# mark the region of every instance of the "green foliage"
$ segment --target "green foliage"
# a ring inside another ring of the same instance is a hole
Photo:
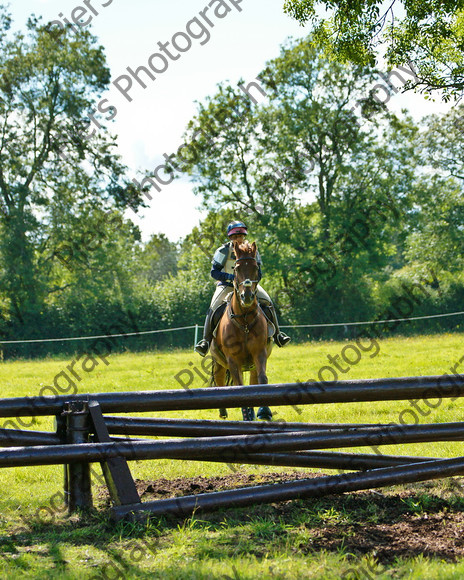
[[[204,284],[198,283],[190,272],[183,271],[178,273],[176,277],[170,277],[156,285],[154,289],[154,296],[155,304],[158,305],[158,310],[162,312],[161,321],[166,328],[193,325],[198,322],[198,313],[205,313],[209,304],[210,298]]]
[[[439,188],[434,187],[432,196],[424,187],[424,195],[421,205],[421,211],[416,220],[416,226],[406,241],[406,248],[405,258],[412,264],[432,267],[441,272],[456,274],[462,272],[464,265],[462,251],[464,244],[464,234],[462,226],[464,222],[464,203],[462,189],[454,180],[442,180]]]
[[[403,227],[408,221],[419,158],[415,143],[419,130],[408,116],[398,118],[388,113],[372,89],[380,79],[375,70],[364,66],[353,67],[330,61],[307,38],[284,46],[279,57],[269,62],[259,76],[266,99],[260,104],[239,96],[239,89],[223,86],[199,108],[199,112],[189,123],[186,141],[196,134],[200,145],[186,167],[197,184],[196,193],[201,195],[205,207],[214,208],[200,230],[194,230],[186,242],[196,241],[201,250],[208,239],[211,256],[224,230],[224,215],[245,220],[249,228],[249,237],[257,241],[263,260],[263,285],[273,296],[286,322],[298,323],[364,319],[374,315],[373,289],[376,279],[388,265],[402,266]],[[222,155],[214,154],[219,143]],[[224,124],[226,118],[235,122]]]
[[[35,18],[28,19],[26,34],[10,32],[10,17],[2,6],[0,36],[2,44],[0,60],[0,114],[2,125],[0,145],[0,255],[2,262],[0,293],[17,319],[33,330],[50,296],[61,288],[50,250],[81,236],[96,237],[92,227],[102,212],[112,210],[118,212],[124,207],[133,191],[124,184],[125,169],[114,152],[114,140],[92,112],[102,91],[109,85],[110,77],[103,50],[88,31],[81,30],[76,33],[43,24]],[[101,113],[106,112],[103,99],[97,103]],[[111,120],[115,113],[109,111],[104,120]],[[96,236],[106,236],[106,228],[102,226],[103,231]]]
[[[268,62],[247,97],[242,86],[220,85],[216,93],[205,100],[187,126],[185,159],[173,161],[189,174],[207,212],[201,223],[176,245],[160,233],[143,243],[138,228],[122,215],[126,202],[136,209],[140,199],[125,182],[124,170],[113,150],[113,140],[103,127],[90,140],[78,128],[109,79],[102,50],[88,33],[73,35],[30,21],[28,35],[10,34],[8,16],[3,12],[1,37],[6,49],[0,58],[4,73],[0,91],[5,137],[0,147],[0,337],[6,340],[110,334],[157,330],[164,332],[114,340],[113,350],[191,346],[192,333],[163,329],[201,324],[215,286],[209,273],[214,252],[226,239],[226,224],[240,218],[249,228],[249,240],[257,242],[263,261],[263,286],[274,299],[282,324],[325,324],[402,316],[399,299],[414,285],[418,294],[409,317],[461,310],[464,286],[462,253],[464,228],[461,106],[446,115],[428,117],[418,126],[405,111],[395,116],[388,111],[388,101],[397,90],[372,67],[361,62],[354,66],[331,60],[314,37],[285,43],[278,57]],[[5,346],[3,357],[82,352],[82,342]],[[323,329],[291,329],[293,340],[356,336],[357,328],[337,326]],[[454,329],[460,322],[453,317],[390,327],[388,333]]]
[[[324,44],[329,54],[344,62],[351,61],[360,64],[372,64],[376,62],[379,52],[383,52],[390,66],[413,64],[417,71],[416,78],[407,83],[408,88],[417,88],[426,92],[440,88],[445,100],[462,95],[464,87],[464,51],[463,4],[454,0],[418,2],[414,0],[386,3],[379,0],[366,0],[358,3],[347,0],[284,0],[284,11],[302,24],[310,21],[314,26],[315,39]]]
[[[164,234],[153,234],[149,241],[143,247],[140,251],[140,255],[136,259],[140,277],[148,284],[152,285],[166,277],[175,275],[177,271],[178,253],[176,245],[168,240]]]
[[[227,225],[231,222],[238,219],[236,213],[233,209],[228,208],[209,212],[199,226],[194,228],[186,237],[183,241],[181,246],[179,262],[179,266],[185,269],[192,271],[197,278],[212,281],[209,275],[212,257],[216,249],[227,241]],[[250,221],[244,218],[247,225]]]
[[[424,124],[427,128],[422,137],[421,144],[423,148],[423,162],[429,164],[441,175],[449,177],[454,177],[462,182],[464,179],[464,147],[463,143],[464,121],[464,105],[459,105],[454,107],[445,115],[433,115],[429,116],[424,119]]]

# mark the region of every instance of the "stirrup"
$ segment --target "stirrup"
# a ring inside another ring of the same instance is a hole
[[[291,338],[283,332],[279,332],[275,337],[275,343],[276,343],[278,347],[283,347],[291,341]]]
[[[201,355],[199,356],[205,357],[208,352],[209,348],[209,342],[204,339],[203,339],[194,347],[194,351]]]

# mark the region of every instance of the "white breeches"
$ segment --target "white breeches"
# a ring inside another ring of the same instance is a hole
[[[212,298],[210,307],[214,312],[223,301],[227,299],[228,295],[233,292],[233,287],[229,286],[222,285],[218,285],[216,289]],[[260,303],[267,303],[268,305],[272,305],[271,299],[265,290],[258,284],[257,289],[257,296]]]

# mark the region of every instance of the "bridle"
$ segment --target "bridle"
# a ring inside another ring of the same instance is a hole
[[[232,302],[229,302],[229,306],[227,310],[229,317],[233,323],[245,333],[245,344],[247,341],[249,332],[258,321],[260,308],[259,309],[259,304],[252,310],[247,310],[239,314],[235,314],[232,309]],[[255,284],[257,285],[251,293],[252,300],[254,300],[258,291],[258,286],[259,280],[251,280],[247,278],[241,282],[237,283],[235,276],[235,270],[236,266],[234,266],[234,293],[238,301],[240,310],[242,308],[239,293],[239,287],[250,288]],[[237,258],[234,262],[254,261],[257,267],[258,265],[258,259],[250,257]],[[251,321],[247,322],[247,316],[251,315],[254,314],[254,315]],[[241,325],[236,319],[240,318],[244,319]]]
[[[248,278],[237,284],[236,280],[234,275],[234,289],[237,294],[239,289],[242,284],[244,288],[251,288],[254,283],[257,284],[259,283],[259,280],[252,280],[248,279]],[[254,261],[257,267],[258,265],[256,258],[252,257],[242,257],[237,259],[236,258],[236,262],[245,261]],[[252,291],[252,298],[254,299],[257,293],[257,285],[254,291]],[[235,266],[234,269],[235,272]]]

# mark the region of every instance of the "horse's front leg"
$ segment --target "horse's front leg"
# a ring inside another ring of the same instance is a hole
[[[243,377],[243,373],[240,365],[229,359],[228,362],[233,384],[237,386],[244,384]],[[243,407],[242,412],[243,420],[248,421],[255,421],[255,416],[254,409],[251,407]]]
[[[257,382],[253,384],[268,384],[268,379],[266,371],[267,363],[267,352],[262,352],[254,358],[254,363],[255,369],[253,372],[255,373]]]
[[[267,353],[262,353],[255,358],[254,362],[255,368],[250,374],[250,385],[264,384],[268,384],[268,380],[266,372],[267,360]],[[270,408],[266,406],[259,408],[257,415],[257,419],[268,421],[272,420],[272,412]]]

